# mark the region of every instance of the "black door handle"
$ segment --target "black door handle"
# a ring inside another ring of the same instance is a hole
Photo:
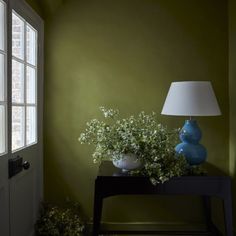
[[[30,168],[30,163],[28,161],[24,161],[22,165],[22,167],[26,170]]]

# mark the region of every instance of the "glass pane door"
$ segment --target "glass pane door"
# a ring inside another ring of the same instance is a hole
[[[37,141],[37,94],[37,31],[24,19],[20,16],[14,11],[12,13],[12,151],[15,151],[36,143]]]

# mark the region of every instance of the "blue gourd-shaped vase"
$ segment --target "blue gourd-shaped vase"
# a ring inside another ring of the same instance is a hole
[[[196,121],[197,120],[186,120],[184,125],[180,132],[179,138],[183,142],[179,144],[175,147],[175,151],[179,154],[183,154],[190,166],[191,165],[198,165],[202,163],[206,160],[207,154],[206,148],[198,142],[200,141],[202,136],[201,131]]]

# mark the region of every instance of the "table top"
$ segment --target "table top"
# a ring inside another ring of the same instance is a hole
[[[231,180],[229,176],[223,176],[217,175],[213,176],[209,175],[197,176],[188,176],[174,177],[162,184],[153,185],[150,180],[148,176],[142,176],[132,175],[128,172],[123,172],[119,169],[113,166],[112,161],[103,161],[100,166],[98,174],[95,182],[96,188],[99,188],[99,192],[105,196],[109,196],[121,194],[179,194],[202,195],[217,196],[222,197],[226,189],[230,189],[231,184]]]
[[[147,178],[149,177],[142,176],[132,175],[128,172],[124,172],[120,169],[115,167],[112,163],[111,161],[102,161],[101,165],[99,167],[97,178],[115,177],[136,178]],[[213,174],[208,173],[207,175],[191,176],[187,176],[175,177],[172,179],[178,179],[189,178],[193,179],[194,178],[218,178],[231,178],[227,175],[220,173],[216,175],[213,171]]]

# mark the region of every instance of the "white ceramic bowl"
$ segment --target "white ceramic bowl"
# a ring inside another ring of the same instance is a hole
[[[136,155],[131,153],[126,153],[128,154],[122,154],[119,159],[115,158],[113,160],[113,165],[118,168],[123,169],[121,170],[125,172],[127,171],[134,170],[140,168],[142,165],[141,161],[138,159]]]

